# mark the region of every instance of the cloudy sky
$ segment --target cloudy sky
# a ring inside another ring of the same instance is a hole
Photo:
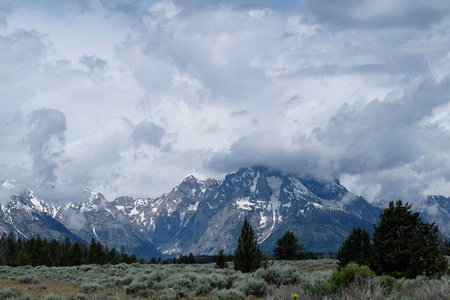
[[[184,177],[193,174],[202,179],[212,177],[220,179],[227,173],[246,166],[264,165],[295,173],[338,178],[351,191],[373,201],[403,199],[414,202],[429,194],[450,195],[450,5],[447,0],[298,0],[218,1],[184,0],[146,1],[142,0],[0,1],[0,179],[14,179],[19,188],[26,184],[40,185],[39,194],[51,200],[62,202],[76,200],[83,188],[100,191],[111,201],[117,196],[156,197],[180,183]],[[11,191],[2,187],[0,195],[4,200]]]

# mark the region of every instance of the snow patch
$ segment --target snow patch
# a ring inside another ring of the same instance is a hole
[[[194,204],[196,205],[189,205],[188,208],[189,211],[196,211],[198,209],[199,201],[198,201]]]
[[[265,237],[261,239],[260,243],[264,242],[271,234],[272,233],[276,223],[277,219],[277,211],[278,213],[281,205],[281,203],[279,200],[281,184],[282,184],[282,179],[281,179],[277,177],[268,177],[267,179],[268,185],[272,190],[272,195],[270,196],[270,200],[268,206],[267,204],[267,209],[268,211],[272,210],[272,225],[269,231]],[[281,220],[281,216],[278,218],[280,222]]]
[[[246,197],[236,200],[236,204],[239,210],[240,209],[251,211],[252,209],[251,205],[252,206],[256,205],[250,201],[250,197]]]
[[[183,211],[180,215],[180,226],[184,225],[183,224],[183,223],[185,216],[186,213],[184,212]]]
[[[138,214],[139,214],[139,212],[135,206],[131,211],[129,215],[132,216]]]
[[[257,174],[253,180],[253,183],[251,187],[250,188],[251,192],[254,193],[255,193],[256,189],[257,183],[260,177],[260,173],[258,171]]]
[[[287,203],[286,203],[281,206],[283,207],[290,208],[292,206],[291,202]]]
[[[95,226],[93,226],[92,229],[93,232],[96,237],[98,238],[98,237],[95,230]]]
[[[14,227],[18,233],[19,233],[27,239],[29,238],[24,234],[15,226]]]
[[[297,198],[302,198],[302,196],[306,196],[311,194],[308,188],[301,183],[301,181],[296,178],[292,177],[289,178],[293,187],[294,196]]]
[[[34,206],[36,210],[40,211],[41,213],[42,211],[43,213],[44,209],[42,205],[39,200],[35,197],[32,197],[30,200]]]
[[[260,224],[261,228],[265,227],[267,224],[267,218],[268,217],[264,216],[264,212],[262,210],[260,213]]]

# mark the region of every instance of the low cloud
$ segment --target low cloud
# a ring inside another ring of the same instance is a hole
[[[429,188],[427,182],[446,180],[450,177],[447,150],[450,146],[450,142],[442,137],[448,135],[449,123],[436,120],[436,110],[450,106],[450,77],[439,81],[432,79],[426,80],[409,89],[405,90],[403,96],[394,99],[374,100],[366,104],[345,105],[332,116],[326,126],[316,128],[311,136],[293,135],[287,139],[280,136],[277,131],[257,131],[236,141],[226,152],[212,154],[204,163],[206,167],[225,172],[229,172],[242,166],[265,165],[300,174],[311,174],[331,178],[347,175],[357,177],[359,186],[380,185],[380,189],[376,195],[370,195],[371,200],[388,199],[404,197],[416,201],[423,199],[425,191]],[[363,189],[358,190],[364,193]]]
[[[31,115],[31,123],[34,128],[25,138],[25,144],[29,146],[30,155],[33,157],[33,170],[35,177],[40,179],[43,182],[56,182],[57,178],[55,171],[58,167],[58,162],[63,158],[65,141],[65,132],[67,127],[64,113],[53,109],[43,109],[34,111]]]

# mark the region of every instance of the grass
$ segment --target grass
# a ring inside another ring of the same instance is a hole
[[[395,288],[387,288],[386,282],[390,282],[389,278],[369,276],[352,284],[336,289],[330,279],[336,278],[337,261],[332,259],[322,259],[318,260],[292,261],[277,261],[269,262],[268,266],[248,275],[234,270],[230,262],[227,269],[216,269],[214,264],[188,265],[151,265],[127,264],[111,265],[88,265],[73,267],[14,267],[0,266],[0,299],[42,299],[51,300],[55,299],[78,300],[91,299],[95,300],[112,299],[262,299],[272,300],[280,299],[320,299],[324,297],[328,299],[450,299],[450,278],[446,277],[439,280],[431,280],[421,277],[414,280],[400,280],[395,284]],[[312,294],[306,291],[317,291]]]

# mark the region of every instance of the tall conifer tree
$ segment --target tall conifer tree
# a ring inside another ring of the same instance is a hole
[[[351,261],[361,265],[365,265],[369,266],[372,258],[372,245],[370,236],[367,230],[363,229],[359,227],[354,227],[352,231],[344,242],[340,247],[337,257],[339,261],[339,267],[343,267]]]
[[[277,246],[274,250],[275,255],[277,259],[282,260],[291,260],[300,259],[302,255],[302,249],[303,251],[305,246],[298,244],[298,239],[292,231],[286,231],[282,237],[277,240]]]
[[[410,206],[407,202],[404,206],[401,199],[395,203],[390,201],[389,205],[380,216],[380,221],[375,227],[373,242],[373,259],[371,267],[377,274],[388,274],[398,278],[402,277],[411,278],[424,274],[429,277],[436,277],[444,274],[447,269],[447,261],[443,256],[439,247],[440,243],[440,238],[438,228],[435,224],[429,224],[422,222],[419,213],[413,213]]]
[[[235,251],[235,269],[240,271],[244,273],[253,272],[261,266],[262,260],[262,252],[259,248],[258,241],[253,229],[247,219],[245,219],[241,231],[241,233],[238,239],[238,245]]]

